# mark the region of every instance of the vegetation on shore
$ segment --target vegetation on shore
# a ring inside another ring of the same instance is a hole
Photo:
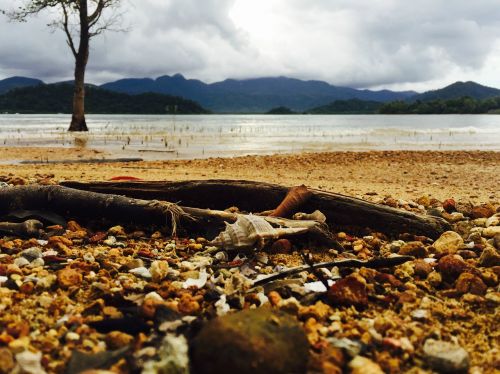
[[[500,97],[490,98],[479,100],[469,97],[455,98],[457,99],[443,100],[421,101],[419,100],[414,102],[396,101],[384,104],[379,108],[378,112],[381,114],[480,114],[491,113],[493,114],[500,113]]]
[[[86,86],[86,113],[103,114],[205,114],[210,112],[194,101],[175,96],[152,93],[147,93],[136,95],[131,95],[114,92],[91,86]],[[0,113],[20,113],[24,114],[37,113],[72,113],[72,102],[73,86],[69,83],[59,83],[61,84],[43,85],[16,89],[0,96]]]

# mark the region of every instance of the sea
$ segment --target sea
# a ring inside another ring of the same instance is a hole
[[[1,114],[0,119],[0,146],[71,147],[85,147],[105,151],[119,156],[136,157],[150,160],[173,159],[184,159],[307,152],[389,150],[487,150],[500,151],[500,115],[87,115],[87,123],[90,131],[86,133],[70,133],[66,131],[70,120],[70,115],[20,115]]]

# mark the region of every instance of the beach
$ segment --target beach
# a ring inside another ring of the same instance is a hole
[[[51,148],[9,147],[0,149],[0,174],[3,179],[16,176],[31,181],[48,178],[56,182],[64,180],[103,181],[118,176],[129,176],[147,180],[160,180],[173,181],[195,179],[247,179],[290,186],[304,184],[309,187],[354,196],[373,201],[377,201],[389,195],[399,199],[415,199],[426,195],[442,200],[449,198],[477,203],[490,201],[497,202],[500,198],[499,184],[500,180],[500,152],[484,151],[387,151],[308,153],[281,155],[158,161],[106,163],[50,163],[18,164],[20,160],[38,162],[49,160],[53,162],[65,160],[79,160],[114,158],[113,154],[85,148]]]

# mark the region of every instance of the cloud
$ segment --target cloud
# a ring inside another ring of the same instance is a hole
[[[212,81],[229,77],[240,78],[283,75],[306,79],[323,79],[333,84],[357,87],[416,87],[429,88],[460,79],[481,79],[482,83],[500,86],[494,65],[500,58],[499,43],[498,2],[494,0],[465,1],[421,0],[409,2],[389,0],[127,0],[122,3],[123,22],[130,32],[108,33],[93,41],[88,71],[88,80],[98,83],[124,77],[152,77],[180,72],[189,77]],[[0,78],[16,74],[38,77],[50,81],[71,78],[73,61],[61,32],[50,33],[46,26],[52,15],[43,14],[21,25],[0,21]],[[11,8],[20,1],[0,0],[0,8]]]

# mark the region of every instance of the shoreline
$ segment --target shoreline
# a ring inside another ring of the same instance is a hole
[[[47,178],[54,181],[69,180],[107,180],[116,176],[131,176],[147,180],[230,179],[244,179],[288,185],[305,184],[310,187],[354,196],[373,201],[389,196],[402,199],[415,199],[427,195],[443,200],[449,198],[469,201],[476,203],[499,200],[498,175],[500,168],[500,151],[351,151],[283,154],[179,160],[163,160],[132,162],[101,162],[102,158],[116,158],[114,154],[83,148],[28,148],[2,147],[0,151],[0,176],[3,180],[16,176],[29,182]],[[59,163],[17,164],[9,162],[21,159],[34,161],[45,160],[47,153],[50,161],[63,160],[76,162],[72,163]],[[99,159],[98,163],[85,163],[86,159]]]

